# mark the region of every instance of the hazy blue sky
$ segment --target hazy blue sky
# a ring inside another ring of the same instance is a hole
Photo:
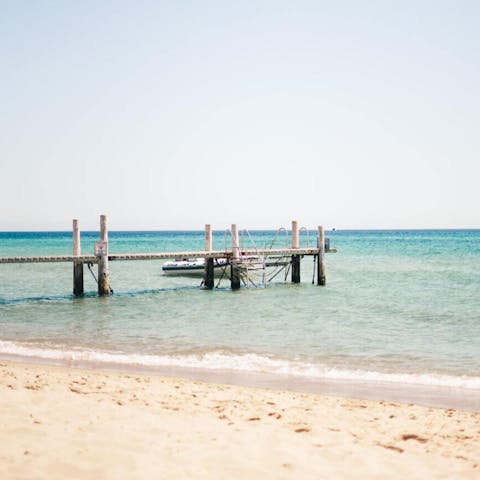
[[[79,218],[82,228],[98,228],[98,215],[107,213],[111,229],[201,229],[206,222],[221,230],[235,222],[244,228],[288,226],[292,218],[309,227],[364,228],[480,227],[480,28],[480,1],[299,1],[0,1],[0,163],[1,169],[0,230],[71,229],[71,218]]]

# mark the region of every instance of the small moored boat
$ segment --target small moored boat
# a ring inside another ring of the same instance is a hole
[[[205,258],[195,258],[191,259],[187,258],[177,259],[165,262],[162,266],[162,270],[164,274],[172,276],[192,276],[201,277],[204,275],[205,267]],[[229,264],[228,260],[224,258],[217,259],[214,259],[214,271],[216,276],[219,276],[223,274],[225,269]]]

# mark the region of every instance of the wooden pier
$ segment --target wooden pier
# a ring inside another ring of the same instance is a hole
[[[100,235],[99,242],[95,243],[95,251],[93,255],[87,255],[81,254],[80,230],[78,220],[73,220],[73,255],[31,256],[0,257],[0,264],[27,263],[48,263],[69,262],[73,263],[73,295],[78,296],[84,295],[84,264],[91,265],[96,264],[98,268],[98,294],[103,296],[111,294],[109,274],[109,261],[116,261],[165,260],[183,258],[205,258],[204,287],[212,290],[214,286],[214,259],[226,259],[230,267],[230,280],[232,291],[241,288],[241,271],[247,259],[262,257],[288,257],[291,265],[291,283],[300,283],[301,275],[300,267],[302,256],[314,256],[316,269],[316,284],[322,286],[326,285],[326,273],[325,254],[337,250],[329,248],[329,243],[326,244],[323,227],[318,226],[317,247],[299,248],[299,231],[298,222],[292,221],[292,248],[246,249],[240,247],[238,229],[234,223],[231,227],[231,250],[212,250],[213,240],[211,225],[207,224],[205,228],[205,250],[147,253],[123,253],[117,254],[109,252],[107,219],[105,215],[100,216]],[[270,265],[276,264],[273,260]]]

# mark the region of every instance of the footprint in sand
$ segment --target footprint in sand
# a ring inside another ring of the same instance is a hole
[[[428,439],[421,437],[415,434],[404,434],[401,436],[401,440],[405,441],[410,440],[415,440],[421,443],[425,443],[428,442]]]
[[[404,451],[405,450],[401,448],[393,445],[385,444],[378,443],[378,445],[386,449],[387,449],[398,452],[399,453],[403,453]]]
[[[278,413],[274,412],[270,412],[269,414],[268,412],[268,416],[274,417],[274,418],[278,419],[282,418],[282,415]]]
[[[295,431],[295,433],[303,433],[310,432],[310,429],[305,427],[301,427],[303,428],[299,428],[293,431]]]
[[[41,387],[40,386],[35,384],[36,385],[24,385],[25,389],[34,390],[39,390]]]

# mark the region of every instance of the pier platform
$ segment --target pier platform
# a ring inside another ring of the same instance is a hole
[[[80,233],[78,220],[73,220],[73,255],[19,256],[0,257],[0,264],[53,263],[67,262],[73,264],[73,292],[76,297],[84,294],[83,277],[83,268],[85,264],[90,268],[95,263],[98,267],[98,275],[97,282],[99,295],[108,295],[112,292],[109,285],[109,270],[108,265],[110,261],[139,261],[181,259],[205,259],[204,287],[211,290],[214,286],[213,275],[215,259],[226,259],[229,265],[231,286],[234,290],[240,288],[242,281],[245,285],[245,271],[248,278],[248,267],[252,262],[252,258],[259,259],[257,265],[262,262],[263,268],[281,265],[291,267],[291,282],[300,283],[300,261],[303,256],[312,256],[316,257],[317,285],[326,285],[325,253],[333,253],[337,250],[330,247],[329,241],[325,239],[323,227],[318,227],[317,246],[313,247],[299,248],[299,237],[300,229],[297,222],[293,220],[291,234],[292,240],[290,248],[244,248],[240,246],[239,236],[237,227],[234,223],[228,231],[231,238],[231,247],[223,250],[212,250],[212,229],[208,223],[205,227],[205,249],[198,251],[184,251],[141,253],[109,253],[107,220],[104,214],[100,218],[100,239],[95,244],[95,251],[93,255],[81,254]]]
[[[210,258],[215,259],[225,258],[230,260],[234,255],[233,251],[218,250],[209,252],[203,251],[184,251],[149,253],[130,253],[108,254],[108,261],[115,261],[163,260],[181,258],[202,258],[206,259]],[[92,255],[81,255],[77,256],[71,255],[56,255],[52,256],[28,256],[0,257],[0,264],[11,263],[50,263],[69,262],[97,264],[99,261],[99,257]],[[270,256],[307,255],[317,255],[319,248],[301,248],[297,249],[271,249],[239,250],[240,256],[252,257],[257,255]]]

